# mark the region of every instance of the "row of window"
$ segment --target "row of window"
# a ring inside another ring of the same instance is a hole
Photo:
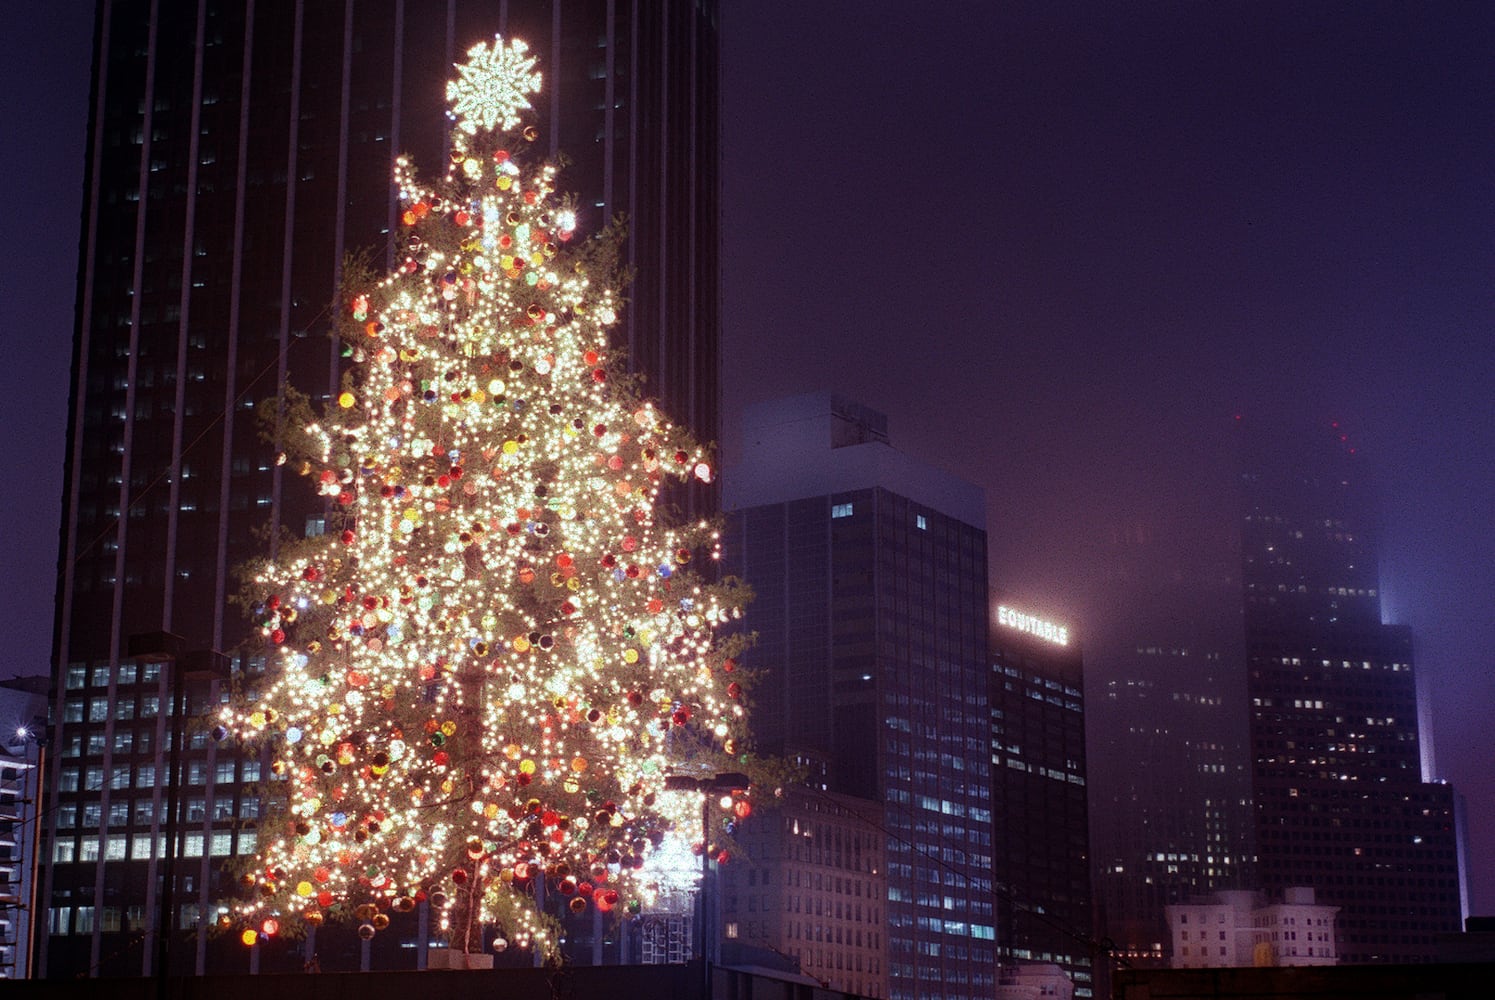
[[[150,826],[160,818],[164,820],[164,802],[159,809],[154,798],[112,800],[109,805],[108,828],[130,826]],[[96,829],[103,825],[102,803],[97,801],[78,803],[62,803],[57,806],[57,827],[61,830],[72,830],[80,825],[86,829]],[[215,822],[237,819],[254,819],[260,816],[260,799],[256,796],[243,796],[237,807],[230,796],[215,798],[212,805],[212,818]],[[187,822],[200,823],[208,819],[208,807],[206,798],[188,798],[183,804],[183,815]]]
[[[104,787],[105,771],[102,766],[90,766],[85,768],[65,767],[60,770],[58,791],[62,793],[99,790]],[[131,787],[131,774],[134,773],[134,787],[140,789],[153,788],[157,780],[157,769],[154,763],[132,765],[118,765],[111,768],[108,776],[109,788],[117,790]],[[261,779],[261,762],[254,760],[237,761],[229,759],[217,761],[212,770],[214,784],[234,784],[237,766],[239,782],[250,783]],[[209,769],[206,760],[188,760],[185,765],[185,782],[190,785],[205,785],[208,780]]]
[[[142,861],[166,855],[168,842],[164,833],[153,837],[149,833],[128,835],[120,834],[107,836],[101,848],[99,837],[85,837],[76,842],[70,838],[56,842],[53,846],[53,862],[60,863],[137,860]],[[184,834],[182,849],[178,857],[201,858],[206,850],[211,857],[226,857],[235,854],[246,855],[255,853],[257,838],[254,830],[218,831],[205,836],[201,831]],[[237,836],[237,851],[234,843]]]

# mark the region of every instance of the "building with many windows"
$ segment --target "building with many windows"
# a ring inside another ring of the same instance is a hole
[[[1223,511],[1217,531],[1190,535],[1135,523],[1113,533],[1102,553],[1103,572],[1095,583],[1086,627],[1087,737],[1094,881],[1101,935],[1114,941],[1119,955],[1132,965],[1166,964],[1170,942],[1164,907],[1221,890],[1254,888],[1254,831],[1247,750],[1246,697],[1240,615],[1239,556]]]
[[[1339,907],[1339,957],[1346,963],[1433,962],[1439,937],[1460,930],[1463,898],[1456,796],[1448,784],[1425,779],[1411,638],[1407,628],[1383,624],[1371,493],[1361,458],[1334,425],[1288,435],[1246,426],[1241,438],[1242,556],[1252,781],[1260,887],[1275,894],[1295,886],[1311,886],[1323,903]]]
[[[799,970],[837,991],[867,997],[887,997],[887,979],[884,917],[887,899],[886,850],[879,803],[811,788],[789,787],[783,796],[756,810],[737,835],[742,857],[721,869],[723,937],[794,960]]]
[[[469,46],[501,33],[528,41],[546,85],[536,108],[538,150],[570,157],[561,187],[577,192],[580,230],[595,233],[620,214],[629,217],[622,262],[635,273],[619,339],[667,413],[708,440],[718,432],[717,13],[715,2],[660,4],[620,0],[341,0],[101,0],[97,7],[54,653],[56,735],[43,893],[50,937],[37,966],[48,976],[141,974],[153,971],[164,827],[163,780],[173,662],[133,658],[131,636],[164,632],[182,636],[186,650],[228,651],[252,688],[256,656],[235,653],[248,625],[228,600],[237,590],[233,569],[281,537],[321,530],[322,500],[276,459],[275,420],[287,384],[319,403],[336,390],[342,361],[328,314],[348,256],[365,252],[375,269],[392,264],[398,252],[393,160],[405,152],[428,174],[447,164],[444,82]],[[177,921],[196,936],[171,952],[172,972],[203,971],[223,941],[209,941],[205,917],[224,890],[221,861],[254,848],[256,764],[217,751],[198,724],[186,725]],[[189,691],[192,711],[219,703],[226,682],[208,679]]]
[[[888,997],[990,997],[995,986],[996,940],[992,890],[993,854],[987,695],[988,651],[987,555],[982,491],[891,448],[883,415],[824,392],[748,408],[741,464],[727,470],[724,563],[755,589],[744,623],[759,639],[744,661],[760,674],[753,690],[756,741],[768,753],[801,747],[825,759],[828,790],[880,802],[887,871],[884,923]]]
[[[1094,918],[1091,885],[1082,656],[1079,640],[1072,628],[999,602],[991,626],[991,668],[989,683],[995,859],[999,957],[1004,967],[1029,968],[1029,962],[1057,966],[1073,980],[1074,996],[1094,996]]]
[[[1337,965],[1336,928],[1337,907],[1317,903],[1313,888],[1289,887],[1276,901],[1269,901],[1264,893],[1245,890],[1229,890],[1165,908],[1172,938],[1171,968],[1193,968]]]
[[[1134,525],[1118,534],[1099,606],[1112,612],[1097,642],[1086,641],[1091,675],[1101,674],[1090,698],[1092,814],[1102,926],[1132,962],[1164,964],[1175,941],[1163,918],[1165,907],[1224,890],[1264,891],[1276,897],[1299,887],[1312,889],[1321,905],[1338,908],[1336,954],[1343,963],[1415,963],[1435,960],[1439,937],[1458,930],[1463,898],[1459,803],[1452,788],[1433,779],[1420,731],[1411,634],[1405,627],[1383,624],[1371,494],[1363,461],[1336,426],[1269,428],[1241,419],[1229,508],[1192,529]]]

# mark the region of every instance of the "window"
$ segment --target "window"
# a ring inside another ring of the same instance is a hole
[[[923,530],[927,530],[927,518],[923,515],[915,515],[915,522],[916,528]]]
[[[110,668],[106,665],[93,668],[91,680],[91,686],[100,687],[108,687],[110,676]]]
[[[80,773],[78,768],[74,767],[70,767],[61,769],[59,780],[60,791],[65,792],[77,792],[79,788]]]
[[[833,504],[831,508],[831,517],[835,519],[853,516],[853,503],[842,503],[840,504]]]
[[[65,687],[69,690],[73,690],[80,689],[86,686],[87,676],[87,669],[82,666],[70,666],[66,673]]]
[[[93,930],[95,909],[91,906],[81,906],[76,908],[75,915],[74,934],[91,934]]]
[[[109,702],[107,698],[94,698],[89,701],[88,721],[93,722],[105,722],[109,717]]]

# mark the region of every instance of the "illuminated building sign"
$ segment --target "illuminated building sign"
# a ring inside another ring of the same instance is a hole
[[[1031,615],[1016,611],[1005,606],[998,606],[998,624],[1033,635],[1047,641],[1063,646],[1069,644],[1069,633],[1068,628]]]

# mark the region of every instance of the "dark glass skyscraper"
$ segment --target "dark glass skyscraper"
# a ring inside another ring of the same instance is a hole
[[[1094,925],[1091,883],[1082,656],[1078,636],[1068,627],[1031,614],[1017,607],[999,603],[991,630],[991,669],[989,679],[994,830],[1000,960],[1004,963],[1043,962],[1060,965],[1074,982],[1076,997],[1094,996],[1093,955]]]
[[[1223,511],[1214,531],[1194,532],[1134,522],[1112,533],[1098,561],[1104,568],[1089,605],[1096,622],[1086,630],[1087,713],[1091,822],[1096,893],[1102,934],[1115,942],[1120,957],[1135,964],[1164,963],[1169,939],[1163,908],[1213,891],[1254,886],[1254,855],[1240,607],[1239,554],[1229,514]]]
[[[824,393],[749,408],[741,465],[728,471],[725,495],[730,514],[724,552],[727,569],[744,577],[756,592],[744,622],[760,639],[745,661],[763,672],[753,691],[757,741],[770,752],[803,749],[827,762],[826,785],[833,791],[881,801],[888,873],[884,919],[888,992],[892,999],[989,997],[994,993],[996,948],[992,890],[993,857],[987,695],[987,554],[982,491],[912,460],[890,447],[883,415]]]
[[[44,901],[50,908],[46,974],[135,974],[151,970],[165,820],[164,771],[171,670],[130,658],[130,636],[165,631],[183,636],[187,647],[232,651],[247,629],[230,603],[234,567],[290,535],[320,530],[321,503],[277,457],[285,385],[323,401],[339,381],[340,345],[328,336],[331,303],[350,254],[382,269],[400,254],[391,163],[405,152],[429,175],[446,168],[444,82],[469,46],[499,33],[527,40],[544,76],[535,144],[572,159],[561,186],[576,192],[583,233],[626,215],[625,262],[635,273],[620,339],[667,413],[708,440],[717,434],[718,275],[717,15],[715,2],[616,0],[341,0],[102,0],[98,5],[54,651],[56,731]],[[241,789],[258,778],[257,762],[226,757],[200,732],[185,746],[180,921],[204,929],[223,857],[252,851],[258,800]],[[174,969],[204,968],[209,945],[200,931],[195,955],[173,957]],[[218,681],[192,694],[199,707],[218,702]],[[255,659],[238,658],[251,686]]]
[[[1325,427],[1307,436],[1243,431],[1242,548],[1253,795],[1261,887],[1275,893],[1295,885],[1313,886],[1321,903],[1340,906],[1338,950],[1342,963],[1434,961],[1437,935],[1460,930],[1461,893],[1454,792],[1449,785],[1423,781],[1411,635],[1406,628],[1381,624],[1379,581],[1370,493],[1362,465],[1337,429]]]

